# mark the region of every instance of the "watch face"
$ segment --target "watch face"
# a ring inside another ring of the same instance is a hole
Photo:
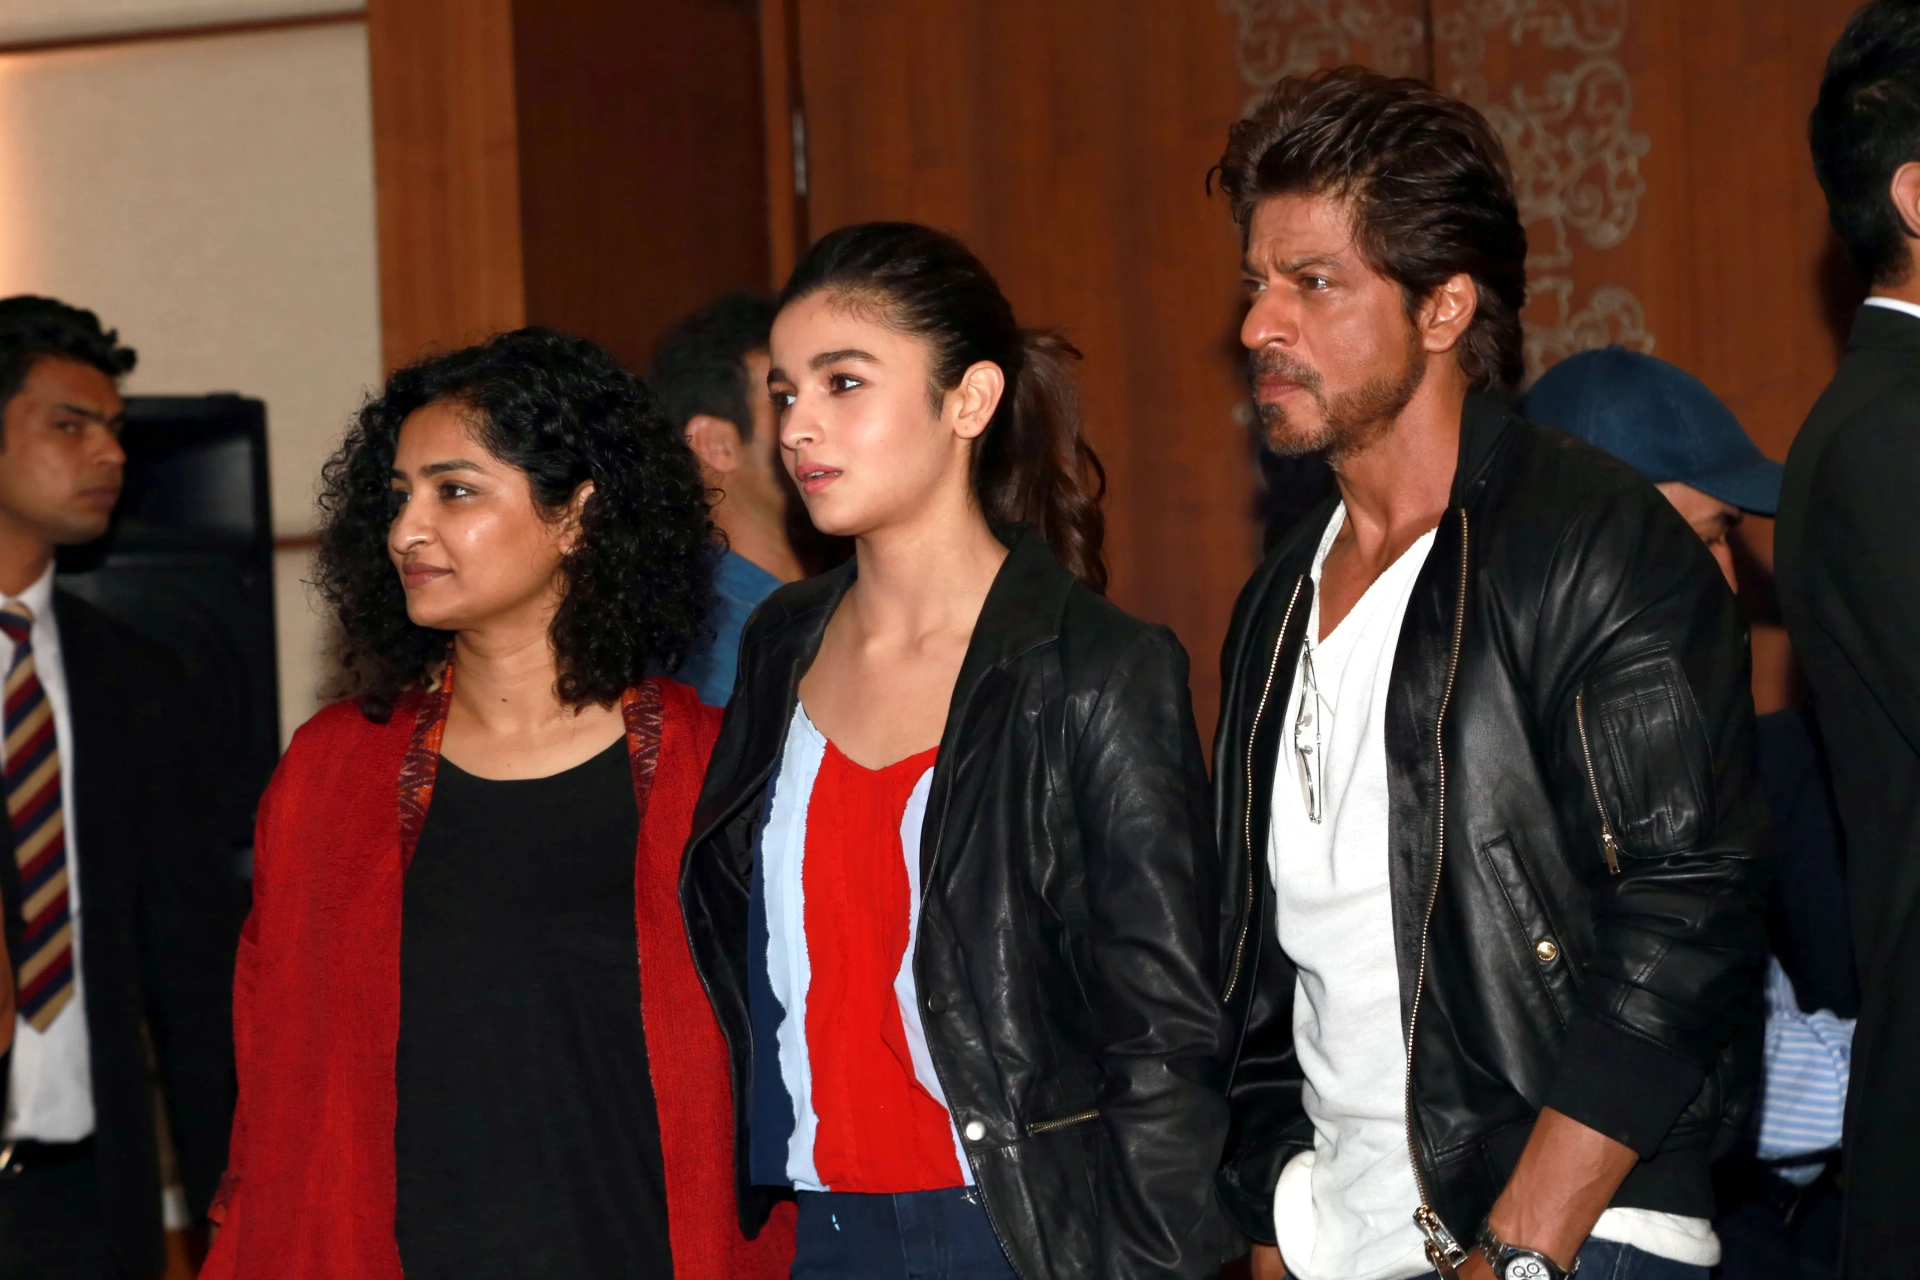
[[[1509,1258],[1502,1272],[1502,1280],[1552,1280],[1552,1276],[1545,1261],[1536,1255],[1520,1254]]]

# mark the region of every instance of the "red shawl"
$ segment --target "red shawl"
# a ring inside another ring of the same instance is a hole
[[[201,1280],[400,1280],[402,1269],[395,1238],[395,1055],[399,1029],[401,900],[404,871],[431,796],[446,701],[445,690],[404,703],[386,725],[369,723],[351,703],[328,707],[298,730],[262,801],[257,822],[254,903],[241,943],[235,986],[235,1036],[240,1092],[227,1173],[213,1211],[221,1226]],[[690,955],[677,902],[681,855],[720,716],[678,683],[649,680],[622,698],[641,821],[635,887],[642,1012],[665,1167],[669,1229],[676,1280],[784,1278],[793,1252],[791,1209],[776,1217],[754,1242],[741,1237],[734,1204],[732,1114],[727,1053]]]

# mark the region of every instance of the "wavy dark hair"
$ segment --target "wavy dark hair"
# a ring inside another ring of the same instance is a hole
[[[995,529],[1031,524],[1058,559],[1096,591],[1105,592],[1108,576],[1103,554],[1105,473],[1096,453],[1083,437],[1078,395],[1069,363],[1081,355],[1058,331],[1020,328],[998,283],[974,254],[952,235],[912,222],[877,222],[844,227],[819,239],[796,267],[779,298],[782,307],[822,290],[872,303],[885,323],[931,347],[929,393],[936,410],[970,365],[987,360],[1001,367],[1007,383],[993,418],[972,453],[972,488],[986,518]]]
[[[386,544],[393,514],[391,474],[402,424],[413,412],[435,403],[464,410],[479,442],[492,456],[526,473],[541,515],[559,520],[582,482],[592,480],[576,547],[561,560],[565,594],[550,630],[558,668],[556,694],[568,706],[609,705],[652,670],[676,668],[705,624],[718,554],[696,460],[645,384],[594,343],[542,328],[525,328],[403,368],[362,408],[322,474],[319,507],[323,518],[315,584],[336,615],[339,632],[336,655],[346,676],[340,694],[354,697],[370,720],[386,720],[403,693],[422,686],[448,651],[451,633],[413,624]]]
[[[1477,291],[1476,311],[1455,353],[1474,390],[1514,391],[1524,375],[1524,343],[1520,312],[1525,303],[1527,242],[1507,156],[1492,129],[1477,109],[1418,80],[1388,77],[1356,65],[1281,79],[1251,114],[1231,127],[1225,153],[1211,172],[1227,195],[1244,240],[1259,201],[1278,195],[1337,195],[1351,204],[1356,242],[1370,267],[1400,285],[1408,315],[1439,286],[1458,272],[1470,275]]]

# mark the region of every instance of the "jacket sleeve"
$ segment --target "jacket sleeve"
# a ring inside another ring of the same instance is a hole
[[[1735,601],[1699,539],[1657,495],[1636,490],[1612,494],[1570,527],[1553,566],[1538,639],[1543,652],[1567,656],[1549,704],[1555,708],[1555,802],[1574,850],[1583,850],[1594,935],[1565,1049],[1545,1104],[1649,1157],[1657,1150],[1737,1031],[1758,1021],[1765,951],[1764,900],[1773,859],[1755,765],[1748,638]]]
[[[1086,851],[1089,949],[1094,972],[1088,993],[1100,1037],[1094,1053],[1103,1078],[1101,1114],[1110,1138],[1110,1158],[1102,1165],[1101,1275],[1114,1278],[1213,1275],[1220,1262],[1225,1235],[1212,1188],[1228,1120],[1222,1089],[1226,1043],[1217,969],[1218,866],[1207,806],[1205,775],[1191,709],[1184,652],[1168,630],[1142,632],[1113,662],[1070,755],[1074,807]]]
[[[1256,1243],[1275,1244],[1274,1197],[1280,1173],[1295,1156],[1312,1148],[1313,1130],[1302,1101],[1303,1075],[1295,1050],[1292,1020],[1297,975],[1278,943],[1274,891],[1263,850],[1245,849],[1244,887],[1226,886],[1246,899],[1244,970],[1228,1000],[1229,1036],[1239,1030],[1227,1094],[1231,1120],[1217,1183],[1222,1208],[1242,1235]],[[1252,802],[1243,777],[1215,777],[1216,833],[1221,850],[1247,844],[1247,807]],[[1233,690],[1248,616],[1258,603],[1260,581],[1257,577],[1240,596],[1223,650],[1221,689]],[[1223,761],[1245,762],[1246,743],[1226,741],[1225,735],[1241,730],[1223,705],[1214,758],[1217,770]],[[1235,918],[1223,960],[1229,967],[1241,920]]]
[[[1830,581],[1820,588],[1838,603],[1851,625],[1845,654],[1910,747],[1920,753],[1920,664],[1914,660],[1915,637],[1920,634],[1920,543],[1911,526],[1911,511],[1920,486],[1920,450],[1914,443],[1920,415],[1909,396],[1903,417],[1892,407],[1868,410],[1837,433],[1820,459],[1809,502],[1813,542],[1806,560]]]
[[[189,1208],[196,1217],[206,1213],[224,1164],[234,1102],[232,997],[235,951],[244,912],[244,889],[233,853],[211,823],[213,789],[200,768],[207,735],[195,731],[189,686],[177,668],[158,654],[147,654],[153,668],[141,678],[146,696],[128,699],[148,768],[140,825],[143,845],[138,924],[142,978],[156,1057]],[[197,750],[180,750],[182,743],[195,744]]]

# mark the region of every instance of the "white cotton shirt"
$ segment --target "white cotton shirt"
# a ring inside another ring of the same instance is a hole
[[[1296,1051],[1305,1077],[1302,1102],[1314,1129],[1314,1146],[1284,1168],[1275,1193],[1276,1237],[1289,1274],[1304,1280],[1409,1280],[1432,1271],[1413,1215],[1421,1202],[1406,1129],[1407,1058],[1392,921],[1385,716],[1395,651],[1412,589],[1434,543],[1434,530],[1421,537],[1374,581],[1332,632],[1321,640],[1321,568],[1347,517],[1342,503],[1323,536],[1311,568],[1314,593],[1303,650],[1281,724],[1282,743],[1276,764],[1267,859],[1276,890],[1278,939],[1297,970],[1293,1025]],[[1591,1234],[1694,1266],[1719,1262],[1719,1243],[1706,1220],[1636,1209],[1608,1209]],[[1310,818],[1302,740],[1316,743],[1321,822]],[[1301,704],[1318,690],[1310,728],[1301,728]],[[1455,1237],[1470,1240],[1479,1223],[1451,1223]]]
[[[1420,1199],[1407,1144],[1404,1103],[1406,1062],[1391,911],[1384,713],[1393,657],[1412,586],[1435,541],[1430,530],[1372,583],[1334,630],[1321,641],[1319,581],[1324,560],[1346,520],[1344,504],[1330,522],[1311,567],[1315,590],[1304,648],[1280,725],[1281,746],[1275,771],[1268,858],[1277,897],[1279,942],[1297,970],[1293,1023],[1295,1045],[1305,1078],[1303,1104],[1314,1128],[1314,1148],[1287,1166],[1275,1196],[1276,1237],[1289,1273],[1303,1280],[1395,1280],[1428,1272],[1423,1236],[1412,1220]],[[1317,690],[1322,822],[1310,819],[1297,738],[1302,699],[1310,699],[1308,667]]]
[[[94,1132],[95,1123],[85,1009],[83,929],[72,770],[74,747],[68,690],[53,603],[53,568],[51,563],[41,577],[15,600],[32,611],[31,640],[36,672],[51,709],[59,754],[73,960],[74,996],[43,1033],[33,1028],[24,1016],[16,1016],[15,1038],[11,1054],[4,1138],[59,1142],[79,1141]],[[0,650],[10,668],[15,646],[0,633]],[[4,758],[4,742],[0,740],[0,759]]]

